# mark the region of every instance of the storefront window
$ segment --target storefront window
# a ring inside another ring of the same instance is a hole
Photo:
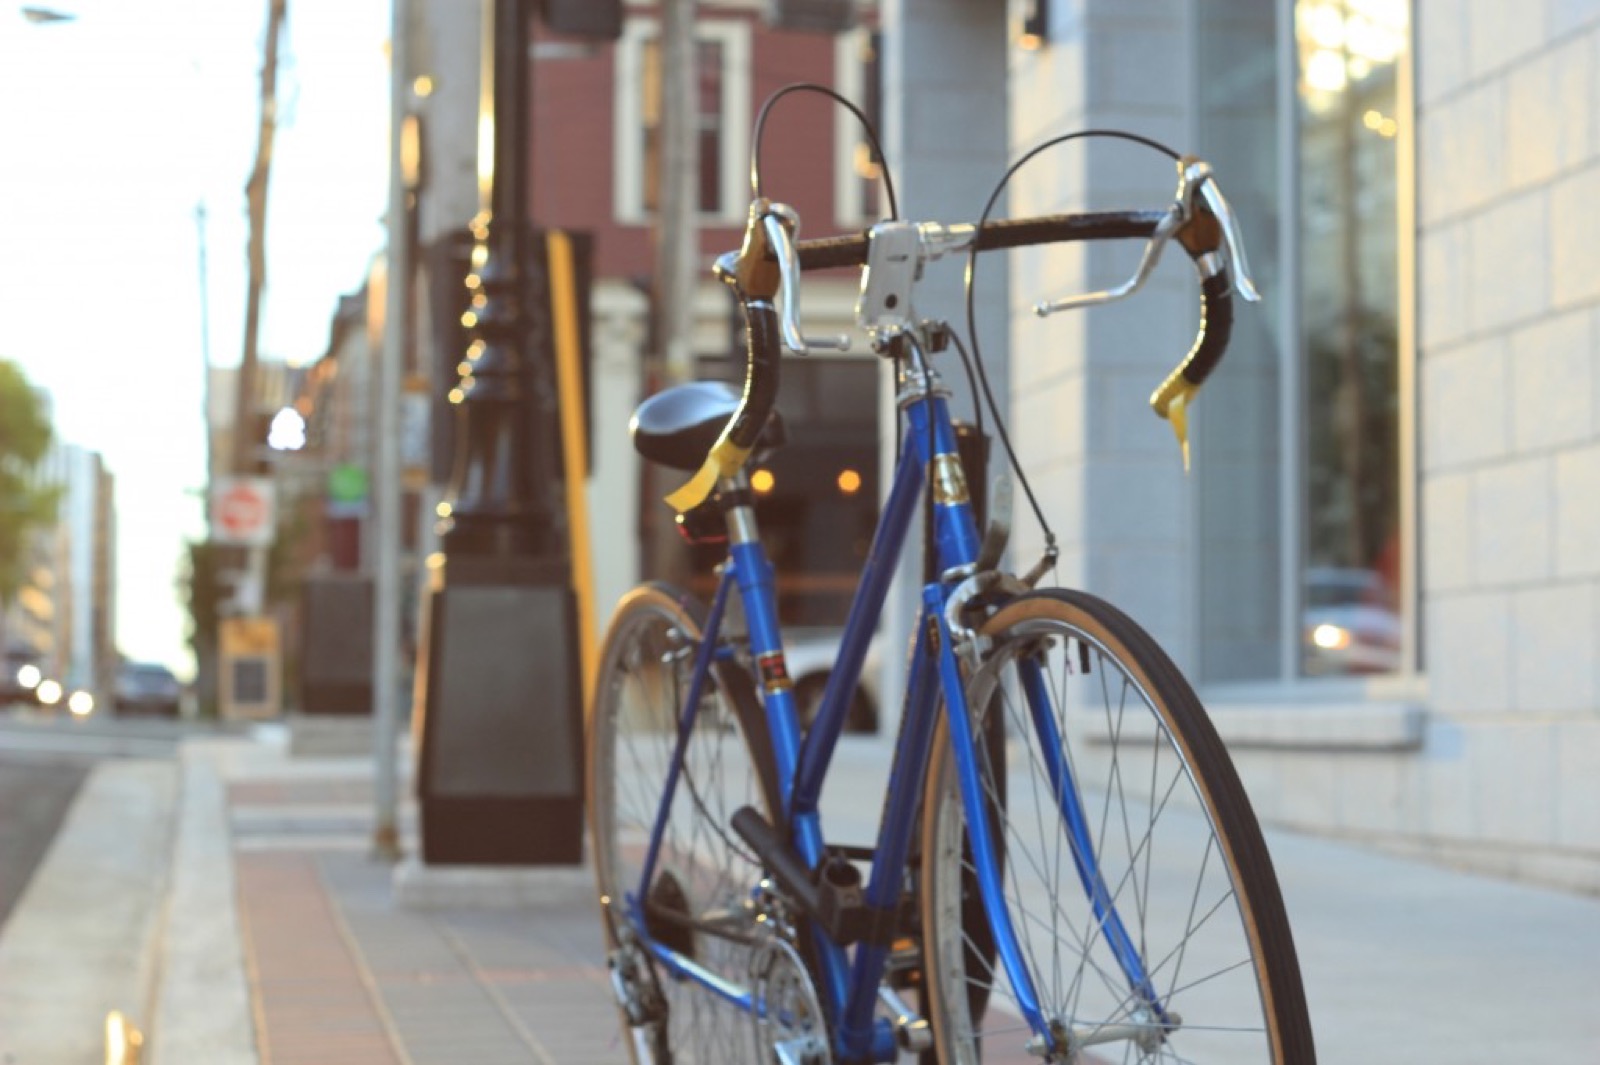
[[[1225,0],[1202,20],[1199,42],[1202,151],[1213,161],[1245,226],[1251,261],[1268,301],[1240,315],[1226,369],[1208,388],[1209,415],[1198,438],[1201,633],[1200,673],[1209,683],[1396,672],[1401,666],[1405,620],[1400,583],[1410,557],[1401,524],[1399,273],[1400,233],[1397,141],[1407,136],[1396,81],[1409,36],[1405,0]]]
[[[1397,139],[1402,133],[1397,104],[1396,65],[1406,46],[1407,6],[1396,0],[1297,0],[1295,14],[1298,72],[1300,184],[1299,238],[1301,283],[1300,328],[1306,426],[1302,672],[1311,675],[1395,672],[1401,665],[1400,567],[1402,563],[1399,494]]]

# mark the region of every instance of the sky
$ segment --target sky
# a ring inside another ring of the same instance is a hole
[[[247,231],[244,186],[255,161],[267,0],[29,0],[31,5],[74,15],[71,21],[32,24],[15,0],[0,0],[0,352],[51,394],[58,438],[100,452],[115,478],[118,531],[116,637],[122,653],[191,674],[186,613],[176,588],[185,541],[203,537],[205,332],[213,365],[237,365],[243,345]],[[384,239],[388,130],[388,0],[290,0],[278,76],[278,125],[268,203],[267,275],[260,340],[261,357],[307,363],[323,353],[339,295],[359,288]],[[209,330],[203,330],[198,205],[204,205]]]

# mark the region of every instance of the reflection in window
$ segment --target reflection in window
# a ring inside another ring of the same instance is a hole
[[[1200,148],[1216,167],[1240,218],[1265,303],[1238,316],[1225,370],[1210,382],[1196,437],[1197,517],[1200,541],[1198,673],[1209,683],[1396,671],[1401,665],[1401,585],[1404,555],[1400,526],[1397,143],[1409,133],[1397,103],[1396,74],[1408,41],[1407,0],[1208,0],[1197,43]],[[1278,64],[1283,40],[1293,44],[1292,84],[1283,85]],[[1298,435],[1299,447],[1278,446]]]
[[[842,107],[836,111],[836,222],[842,226],[852,227],[879,220],[879,190],[883,161],[873,149],[858,120]],[[864,27],[839,36],[835,52],[835,89],[859,107],[881,139],[884,135],[882,116],[882,34]]]
[[[821,358],[787,360],[778,405],[788,442],[759,459],[752,474],[756,513],[765,545],[776,571],[779,618],[784,624],[837,628],[845,622],[852,593],[877,523],[879,491],[877,417],[880,376],[875,357]],[[691,586],[707,597],[715,591],[713,567],[726,556],[726,546],[709,545],[693,549]],[[743,358],[701,358],[697,377],[743,383]]]
[[[1305,393],[1305,450],[1302,668],[1315,674],[1389,672],[1400,666],[1399,592],[1402,560],[1399,514],[1397,135],[1401,135],[1395,69],[1407,40],[1407,7],[1403,0],[1298,0],[1294,8],[1299,77],[1301,336]]]

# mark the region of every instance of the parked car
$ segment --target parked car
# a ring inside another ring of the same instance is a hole
[[[808,727],[818,711],[831,669],[838,656],[839,632],[830,630],[802,630],[787,635],[785,651],[788,670],[793,681],[799,717],[803,727]],[[878,687],[879,673],[878,640],[874,639],[869,647],[857,689],[853,694],[845,725],[845,732],[870,734],[878,731],[880,721]]]
[[[1303,622],[1306,672],[1312,675],[1364,674],[1394,672],[1401,664],[1401,623],[1393,590],[1376,570],[1339,567],[1313,567],[1307,571],[1305,612]]]
[[[26,647],[12,646],[5,654],[3,667],[0,667],[0,707],[15,704],[37,704],[37,689],[44,677],[37,655]]]
[[[158,713],[176,717],[179,712],[182,688],[175,676],[163,665],[151,663],[125,662],[119,670],[114,698],[115,711],[119,714]]]

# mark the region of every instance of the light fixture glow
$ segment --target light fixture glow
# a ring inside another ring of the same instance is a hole
[[[267,444],[269,448],[279,451],[297,451],[303,449],[307,443],[306,420],[294,407],[283,407],[273,417],[269,426]]]
[[[36,689],[37,698],[42,705],[53,706],[60,702],[63,693],[61,685],[57,681],[50,679],[40,681]]]
[[[848,496],[853,495],[861,488],[862,478],[858,471],[851,468],[846,468],[841,471],[836,479],[836,485],[841,493]]]
[[[95,707],[95,702],[91,693],[81,690],[73,692],[68,700],[68,708],[71,713],[79,717],[87,716],[92,713]]]
[[[16,673],[16,679],[19,686],[25,689],[32,690],[38,686],[43,678],[41,672],[37,666],[30,663],[21,666]]]
[[[775,478],[770,470],[763,468],[755,470],[751,477],[751,487],[758,494],[766,494],[771,492],[775,484]]]

